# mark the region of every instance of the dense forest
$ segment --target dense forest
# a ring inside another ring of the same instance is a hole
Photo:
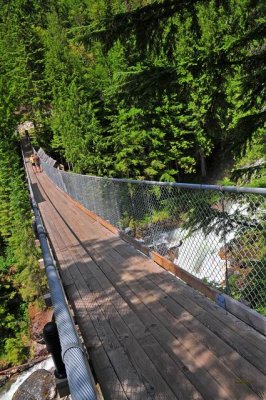
[[[35,128],[31,133],[33,144],[40,146],[75,172],[103,176],[172,181],[212,181],[221,175],[225,183],[232,182],[266,187],[264,158],[266,145],[265,130],[265,2],[261,0],[167,0],[163,1],[143,0],[13,0],[7,1],[0,0],[0,258],[0,317],[0,364],[15,363],[28,356],[28,318],[27,303],[36,299],[43,283],[37,272],[36,260],[37,252],[34,248],[30,209],[16,128],[19,123],[28,120],[33,121]]]
[[[265,117],[264,61],[265,51],[265,37],[264,2],[250,0],[204,1],[175,1],[153,2],[112,0],[92,1],[71,0],[67,1],[48,1],[45,6],[40,1],[13,1],[2,7],[5,23],[12,25],[13,32],[4,40],[12,42],[12,35],[18,34],[20,38],[16,51],[22,54],[13,55],[13,74],[22,74],[25,67],[26,77],[21,80],[19,90],[25,93],[20,105],[26,119],[31,117],[36,127],[37,142],[64,162],[68,162],[71,169],[77,172],[106,176],[131,177],[171,181],[198,178],[206,175],[216,162],[220,163],[238,156],[252,140],[256,142],[257,158],[263,153],[265,143],[263,128]]]

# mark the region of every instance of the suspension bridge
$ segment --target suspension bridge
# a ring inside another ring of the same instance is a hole
[[[57,187],[45,173],[34,173],[29,162],[30,148],[24,144],[25,164],[33,194],[40,213],[55,256],[59,272],[68,301],[72,308],[83,340],[88,353],[91,367],[105,399],[122,400],[170,400],[174,399],[241,400],[266,399],[266,336],[204,296],[163,268],[133,245],[123,240],[114,230],[110,229],[110,220],[100,223],[92,214]],[[80,398],[73,393],[73,398]]]

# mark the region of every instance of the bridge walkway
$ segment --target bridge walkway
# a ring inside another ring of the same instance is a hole
[[[170,400],[177,399],[238,400],[266,399],[266,338],[255,330],[222,309],[160,267],[154,262],[92,219],[74,204],[69,197],[54,186],[44,173],[34,174],[28,161],[27,166],[37,202],[55,252],[65,290],[74,312],[94,369],[105,399],[122,400]]]

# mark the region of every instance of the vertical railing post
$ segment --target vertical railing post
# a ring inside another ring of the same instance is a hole
[[[66,377],[66,371],[64,362],[63,362],[61,353],[62,351],[58,333],[57,326],[55,322],[49,322],[44,326],[43,330],[43,334],[47,349],[47,350],[52,356],[55,367],[55,374],[56,378],[61,379],[67,378]]]
[[[223,191],[221,191],[221,197],[222,213],[223,223],[222,236],[224,248],[225,266],[225,293],[230,294],[229,272],[228,269],[228,251],[227,247],[226,228],[225,208],[225,195]]]
[[[96,189],[96,185],[97,179],[95,178],[93,178],[92,182],[93,182],[91,186],[92,191],[93,203],[93,212],[98,215],[98,210],[96,204],[97,204],[96,199],[96,195],[95,193]]]
[[[115,226],[120,229],[121,229],[121,215],[119,206],[118,201],[118,193],[117,195],[118,189],[118,185],[116,182],[112,181],[111,185],[113,193],[114,193],[114,198],[113,196],[114,201],[115,217]]]
[[[150,202],[150,198],[149,187],[146,188],[147,192],[147,207],[149,214],[150,222],[149,231],[150,234],[152,239],[153,248],[156,252],[157,250],[157,245],[154,233],[154,230],[151,228],[150,227],[152,227],[152,223],[153,209]]]

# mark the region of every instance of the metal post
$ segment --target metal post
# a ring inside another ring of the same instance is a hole
[[[56,378],[61,379],[67,378],[66,377],[66,371],[64,363],[62,359],[61,352],[61,346],[58,333],[57,326],[55,322],[49,322],[44,326],[43,331],[44,339],[46,344],[47,350],[52,356],[55,367],[55,374]]]
[[[221,192],[222,214],[223,212],[223,228],[222,235],[224,247],[225,261],[225,281],[226,285],[225,289],[225,293],[230,294],[230,285],[229,281],[228,264],[228,256],[227,247],[226,232],[226,228],[225,209],[225,197],[223,192]]]

